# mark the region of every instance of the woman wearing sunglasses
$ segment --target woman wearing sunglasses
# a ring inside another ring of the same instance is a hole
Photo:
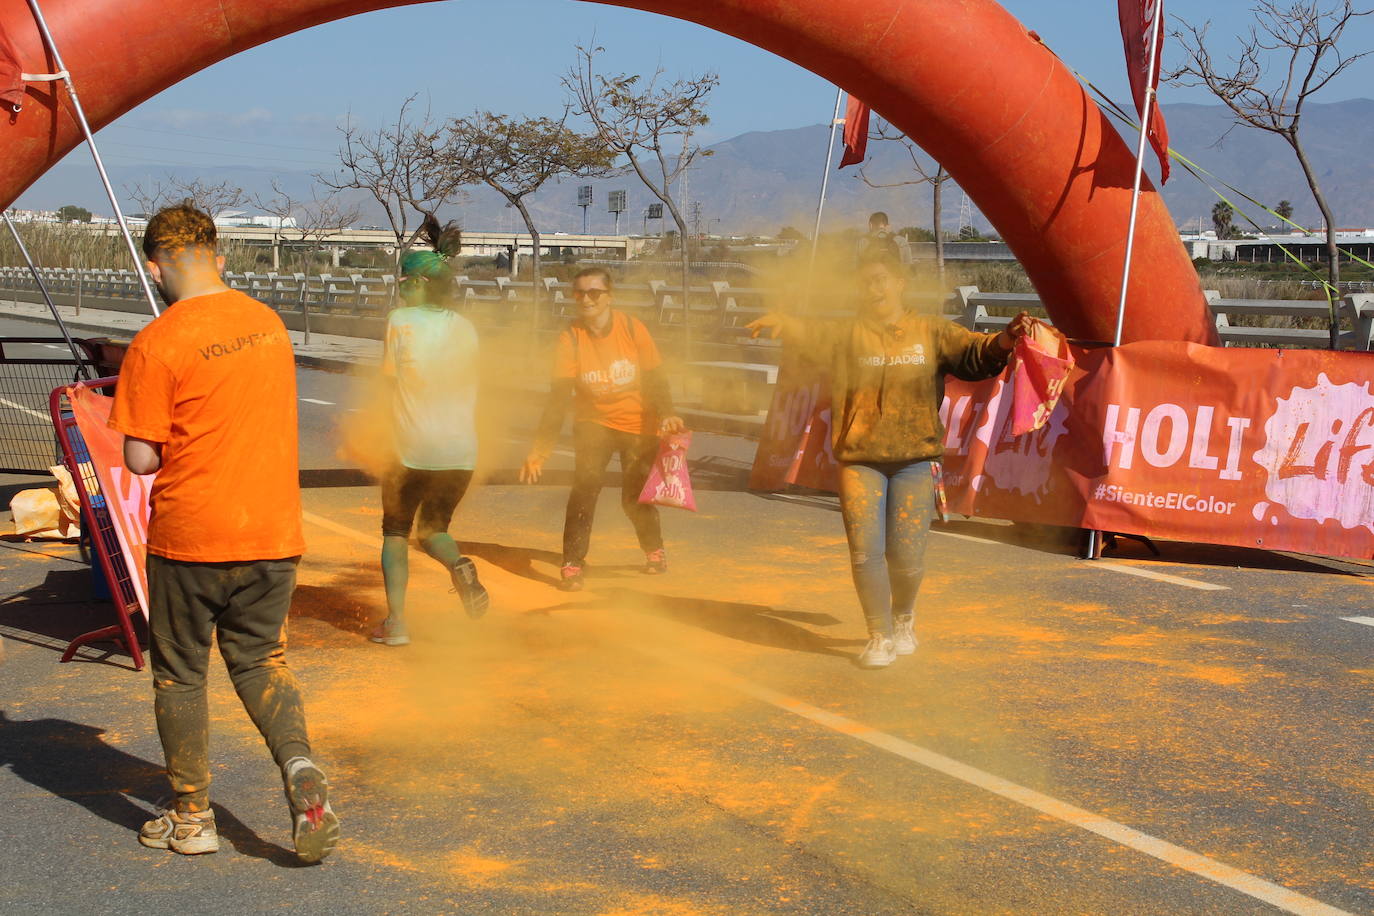
[[[621,506],[633,525],[645,557],[644,574],[664,574],[667,565],[657,508],[637,501],[657,453],[658,436],[682,431],[684,424],[673,412],[670,392],[658,349],[642,322],[612,308],[612,280],[607,270],[590,267],[575,275],[571,288],[580,315],[558,337],[551,390],[535,442],[521,470],[521,481],[537,483],[547,458],[557,440],[570,400],[574,406],[575,471],[566,511],[559,587],[566,591],[580,591],[597,500],[611,455],[618,452],[622,469]]]

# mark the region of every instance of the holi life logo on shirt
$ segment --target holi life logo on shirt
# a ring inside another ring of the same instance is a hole
[[[1271,503],[1282,507],[1294,518],[1323,522],[1335,520],[1347,529],[1364,528],[1374,532],[1374,396],[1368,382],[1336,385],[1324,374],[1319,374],[1313,387],[1292,387],[1287,398],[1277,398],[1275,414],[1264,424],[1265,444],[1253,458],[1266,471],[1265,498],[1252,509],[1255,520],[1277,526],[1280,520]]]
[[[631,360],[622,358],[614,361],[608,369],[596,368],[582,373],[582,382],[595,392],[602,393],[627,388],[633,385],[637,376],[637,365]]]
[[[610,383],[619,389],[633,384],[637,375],[637,365],[629,359],[620,358],[613,362],[609,368]]]

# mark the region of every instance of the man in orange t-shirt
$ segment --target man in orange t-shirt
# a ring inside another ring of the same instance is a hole
[[[642,572],[660,575],[668,570],[657,508],[637,501],[657,453],[658,435],[681,432],[683,421],[673,414],[670,392],[656,345],[641,321],[612,309],[612,278],[603,268],[588,268],[575,275],[571,288],[581,315],[558,338],[551,391],[534,445],[521,470],[521,480],[533,483],[539,479],[544,463],[558,437],[570,399],[574,402],[575,471],[565,517],[563,556],[559,587],[568,591],[580,590],[596,504],[611,455],[618,451],[622,470],[621,506],[632,523],[647,560]]]
[[[125,434],[124,461],[134,474],[158,473],[152,488],[148,538],[149,628],[156,717],[176,804],[141,828],[141,843],[190,855],[217,851],[218,837],[209,803],[208,719],[206,680],[211,642],[215,633],[233,685],[281,769],[292,816],[296,851],[303,861],[319,861],[337,844],[338,822],[329,804],[325,775],[313,764],[298,684],[284,661],[284,626],[304,545],[301,526],[294,357],[285,327],[273,310],[222,283],[223,258],[216,256],[216,230],[211,218],[188,203],[159,211],[148,224],[143,245],[151,274],[169,308],[135,337],[122,366],[109,426]]]

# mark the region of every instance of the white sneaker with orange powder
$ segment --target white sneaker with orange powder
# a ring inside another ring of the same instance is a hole
[[[139,833],[139,842],[148,848],[165,849],[184,855],[196,855],[218,852],[219,842],[213,811],[197,812],[179,812],[172,808],[165,810],[155,819],[144,823]]]
[[[297,856],[305,863],[319,862],[331,853],[338,843],[340,835],[339,821],[328,800],[328,783],[324,773],[307,757],[294,757],[283,766],[285,788],[293,819],[293,839]]]
[[[871,669],[887,667],[895,661],[896,655],[894,640],[880,633],[874,633],[858,657],[858,665],[864,668]]]
[[[899,656],[908,656],[914,654],[919,642],[914,635],[914,619],[910,617],[899,617],[894,622],[894,635],[893,639],[895,654]]]

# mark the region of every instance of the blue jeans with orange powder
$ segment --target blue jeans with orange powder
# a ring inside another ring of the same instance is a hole
[[[853,579],[870,633],[892,636],[894,618],[911,618],[923,576],[927,534],[934,512],[934,490],[930,461],[883,463],[846,463],[841,466],[840,489],[841,508],[850,551]]]

